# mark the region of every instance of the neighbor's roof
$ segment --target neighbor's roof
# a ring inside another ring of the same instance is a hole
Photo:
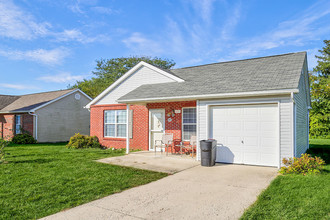
[[[69,89],[67,90],[62,90],[47,92],[31,94],[24,95],[20,96],[0,95],[0,113],[15,112],[27,112],[32,110],[44,104],[62,96],[75,90],[77,89]]]
[[[306,52],[293,53],[264,57],[243,60],[224,62],[169,70],[176,76],[182,78],[185,82],[177,82],[143,85],[119,98],[118,101],[123,102],[163,99],[169,98],[194,96],[198,97],[204,95],[235,93],[265,91],[293,89],[298,89],[299,80],[306,56]]]

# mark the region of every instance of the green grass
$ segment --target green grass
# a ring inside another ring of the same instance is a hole
[[[151,182],[166,176],[167,174],[117,166],[95,162],[94,160],[107,157],[124,155],[124,151],[117,151],[96,149],[72,150],[66,149],[64,144],[37,144],[24,146],[14,145],[7,147],[6,164],[0,164],[0,219],[34,219],[42,217],[115,193],[120,192],[126,189]]]
[[[309,175],[305,176],[299,175],[281,175],[276,178],[265,191],[262,192],[258,199],[250,208],[246,210],[241,219],[330,219],[330,164],[327,164],[324,171],[318,175]],[[315,155],[322,156],[324,160],[329,160],[330,139],[315,139],[310,141],[310,152],[313,156]]]

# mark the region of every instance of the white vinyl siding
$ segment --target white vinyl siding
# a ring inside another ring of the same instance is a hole
[[[300,158],[301,154],[305,153],[308,148],[309,123],[308,114],[308,102],[307,98],[306,83],[307,85],[308,81],[307,79],[306,81],[307,73],[303,71],[299,82],[299,93],[295,94],[294,97],[296,108],[296,117],[295,115],[296,123],[296,130],[295,134],[296,140],[296,145],[295,156]]]
[[[243,104],[255,102],[279,102],[279,111],[280,129],[279,136],[280,152],[280,156],[279,161],[286,157],[292,157],[293,148],[292,141],[292,106],[293,106],[289,96],[280,96],[282,97],[266,98],[250,98],[232,99],[210,100],[199,100],[199,105],[197,114],[199,123],[198,129],[198,140],[201,140],[209,138],[209,131],[208,124],[209,116],[210,112],[207,106],[210,105],[214,105],[224,103],[228,104],[233,103],[239,103]],[[197,154],[197,158],[200,159],[200,151],[198,148]]]
[[[182,111],[182,139],[185,141],[189,141],[191,137],[196,135],[196,108],[183,108]]]
[[[131,75],[112,90],[101,99],[93,105],[115,104],[118,104],[117,99],[142,85],[147,84],[167,83],[168,82],[176,82],[176,81],[153,70],[147,67],[141,67],[141,68]]]
[[[104,111],[104,136],[107,137],[126,137],[127,116],[127,111],[125,110],[106,110],[108,111]]]

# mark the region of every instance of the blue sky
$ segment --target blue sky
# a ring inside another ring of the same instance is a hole
[[[0,94],[23,94],[62,89],[78,80],[91,77],[96,64],[95,60],[102,58],[113,58],[134,55],[154,56],[172,59],[177,63],[175,67],[180,67],[263,56],[300,51],[307,51],[310,70],[317,64],[314,56],[323,46],[323,39],[329,39],[330,33],[330,1],[288,0],[271,1],[257,0],[242,1],[222,0],[165,0],[161,1],[149,0],[103,0],[13,0],[0,0]]]

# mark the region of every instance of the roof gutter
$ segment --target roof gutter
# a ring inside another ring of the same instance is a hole
[[[292,97],[294,93],[298,93],[300,91],[297,89],[284,89],[282,90],[274,90],[266,91],[248,92],[231,93],[217,94],[197,95],[184,96],[168,97],[151,98],[137,99],[117,100],[115,100],[119,103],[133,103],[146,102],[165,101],[169,101],[174,100],[172,101],[183,100],[193,100],[200,99],[198,100],[204,99],[225,98],[241,97],[254,96],[260,96],[281,95],[291,95],[291,98]]]
[[[0,110],[0,114],[15,114],[19,113],[17,114],[22,113],[28,113],[28,111],[5,111],[1,112]]]

